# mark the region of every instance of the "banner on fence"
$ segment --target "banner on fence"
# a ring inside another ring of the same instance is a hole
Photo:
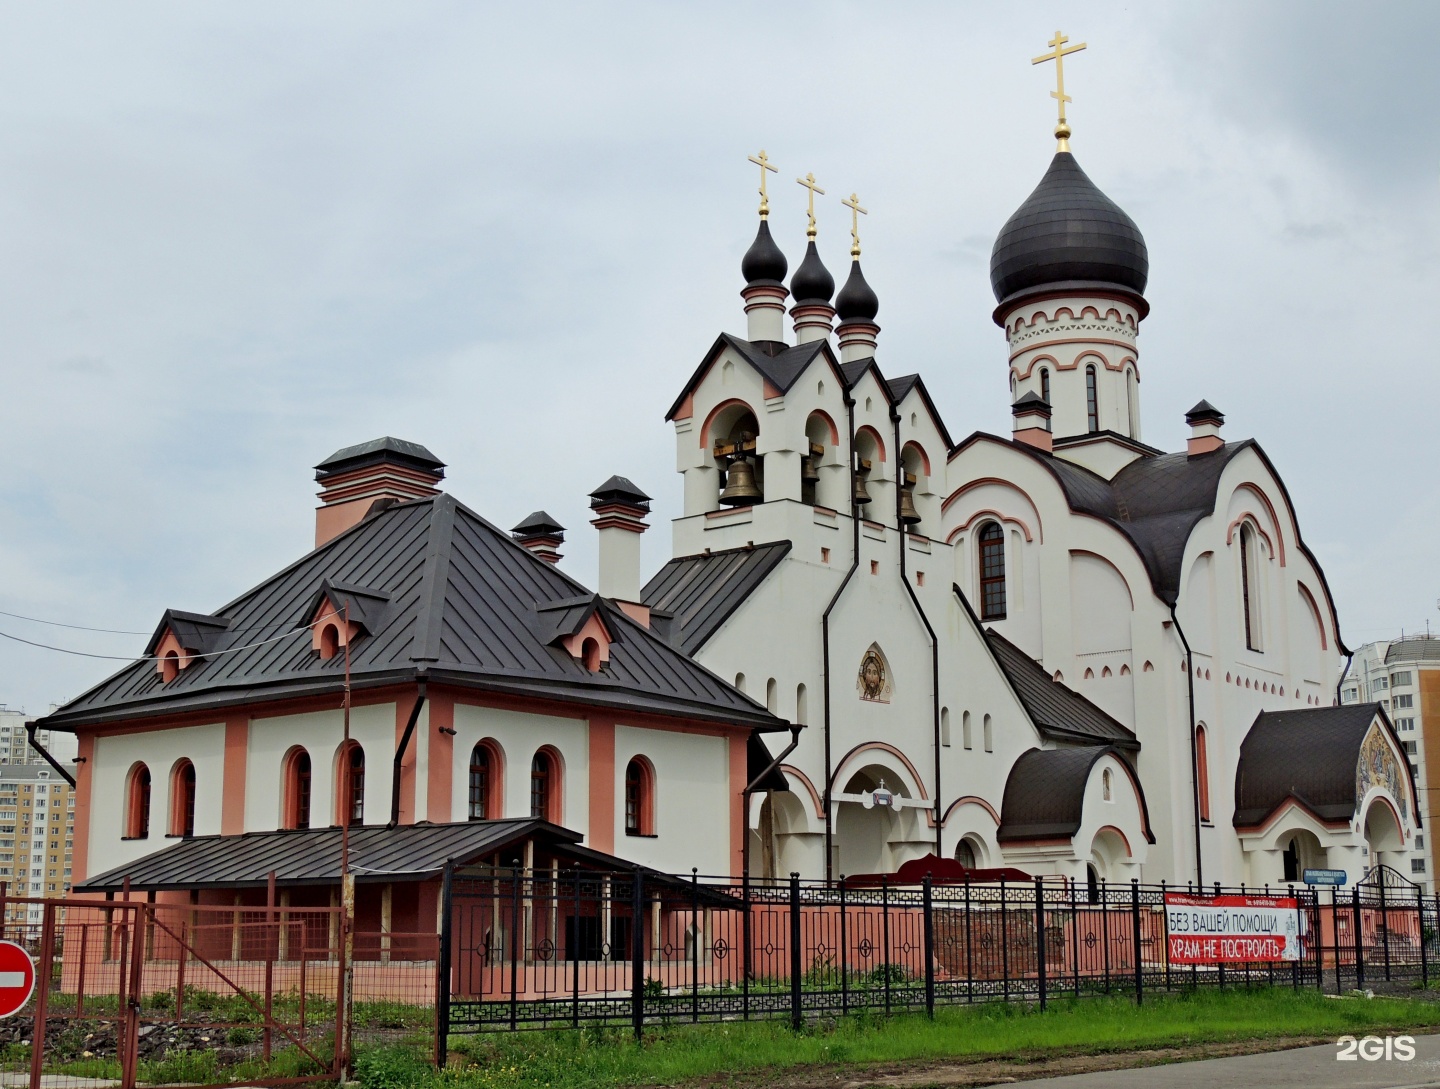
[[[1300,919],[1296,898],[1231,895],[1204,897],[1168,892],[1165,896],[1169,961],[1175,964],[1198,964],[1291,961],[1300,959]]]

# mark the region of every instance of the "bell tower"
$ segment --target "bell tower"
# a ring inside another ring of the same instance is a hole
[[[1073,459],[1108,477],[1143,451],[1140,425],[1138,327],[1150,309],[1143,295],[1148,279],[1148,252],[1136,223],[1090,181],[1070,150],[1063,70],[1064,57],[1084,49],[1058,32],[1050,44],[1052,51],[1034,59],[1034,63],[1056,62],[1057,150],[1038,186],[1003,227],[992,250],[990,274],[997,305],[993,317],[1007,337],[1012,404],[1031,394],[1050,406],[1049,426],[1056,455]]]

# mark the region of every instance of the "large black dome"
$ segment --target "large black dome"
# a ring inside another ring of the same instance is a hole
[[[996,239],[991,258],[991,284],[997,301],[1045,285],[1076,281],[1115,286],[1142,295],[1148,281],[1148,254],[1143,237],[1132,219],[1093,184],[1068,150],[1057,153],[1039,185],[1007,222]]]

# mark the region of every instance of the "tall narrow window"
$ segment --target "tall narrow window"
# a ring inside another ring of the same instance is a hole
[[[806,685],[802,684],[797,685],[796,702],[796,724],[808,724],[808,697]]]
[[[284,827],[291,829],[306,829],[310,828],[311,808],[312,773],[311,757],[304,748],[295,748],[288,756],[285,768],[284,796],[285,800]]]
[[[950,715],[948,707],[942,707],[941,711],[940,730],[940,742],[943,747],[949,747],[951,744],[951,732]]]
[[[195,820],[196,773],[193,763],[188,760],[182,760],[177,762],[172,771],[171,780],[171,806],[169,834],[173,836],[189,837],[194,835]]]
[[[987,713],[983,718],[983,747],[985,752],[993,752],[993,730],[992,717]]]
[[[532,761],[530,790],[531,816],[558,823],[555,807],[557,771],[555,758],[552,753],[542,750],[536,753]]]
[[[1210,796],[1208,772],[1207,732],[1203,724],[1196,728],[1196,775],[1200,820],[1207,821],[1211,820],[1210,807]]]
[[[473,820],[484,820],[490,817],[491,754],[489,748],[482,742],[475,746],[470,757],[468,789],[468,819]]]
[[[970,711],[966,710],[962,714],[962,744],[964,749],[969,750],[973,747],[971,716]]]
[[[627,835],[646,836],[654,834],[653,772],[648,762],[639,757],[631,760],[627,766],[625,781],[625,830]]]
[[[1049,405],[1051,404],[1051,398],[1050,375],[1048,368],[1041,368],[1040,373],[1040,390],[1042,399]],[[1045,422],[1045,428],[1047,431],[1051,430],[1051,421],[1048,417]]]
[[[342,749],[340,761],[340,784],[338,814],[339,822],[348,825],[363,825],[364,815],[365,781],[365,761],[364,752],[360,745],[352,741]]]
[[[1138,408],[1138,399],[1136,395],[1136,379],[1135,372],[1127,367],[1126,376],[1127,408],[1129,435],[1132,439],[1139,439]]]
[[[1240,549],[1241,583],[1246,645],[1249,649],[1258,651],[1262,649],[1259,607],[1258,567],[1256,563],[1257,549],[1252,528],[1248,524],[1241,527],[1240,534]]]
[[[138,764],[131,770],[127,803],[126,824],[126,838],[135,839],[148,838],[150,818],[151,794],[151,773],[145,764]]]
[[[989,522],[981,531],[979,535],[982,620],[998,620],[1006,618],[1006,600],[1004,536],[999,523]]]
[[[1085,373],[1087,404],[1087,421],[1088,431],[1092,433],[1099,430],[1097,375],[1095,365],[1087,365]]]

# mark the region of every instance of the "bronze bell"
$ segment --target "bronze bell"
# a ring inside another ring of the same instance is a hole
[[[820,479],[820,475],[814,458],[810,456],[802,457],[802,465],[801,480],[803,485],[814,485],[818,483]]]
[[[872,498],[866,488],[866,477],[869,469],[863,466],[855,472],[855,483],[853,501],[857,506],[870,503]]]
[[[902,525],[911,526],[918,524],[922,519],[914,504],[913,496],[916,478],[906,473],[905,482],[900,491],[900,504],[899,519]]]
[[[745,457],[737,457],[731,461],[727,468],[725,486],[719,497],[720,503],[733,506],[747,505],[763,500],[763,493],[756,485],[753,465]]]

